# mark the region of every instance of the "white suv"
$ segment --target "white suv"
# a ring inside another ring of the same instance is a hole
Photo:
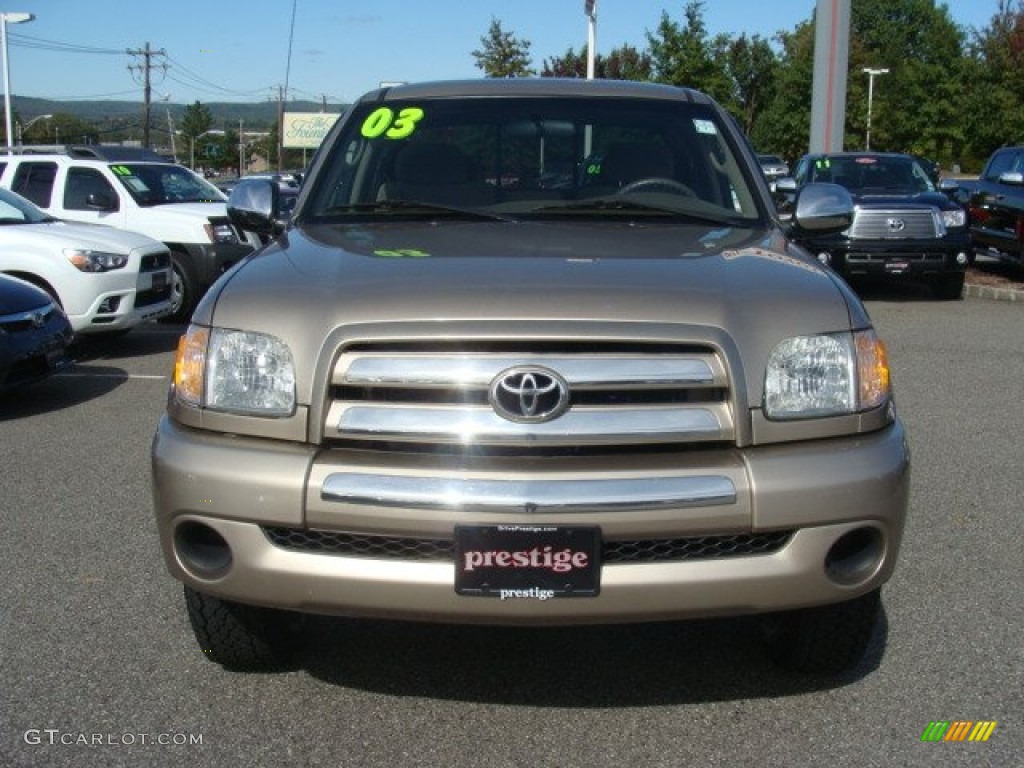
[[[226,216],[225,197],[218,189],[187,168],[141,148],[97,145],[60,147],[22,148],[21,153],[0,158],[0,187],[12,189],[58,219],[100,224],[142,233],[167,245],[171,253],[173,280],[171,320],[186,320],[202,294],[222,273],[254,249],[233,227]]]
[[[12,191],[0,188],[0,271],[37,285],[59,301],[76,334],[127,330],[144,321],[163,317],[171,313],[171,275],[169,251],[164,244],[138,233],[121,231],[105,227],[58,221]]]

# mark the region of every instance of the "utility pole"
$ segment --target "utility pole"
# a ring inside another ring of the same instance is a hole
[[[284,86],[279,86],[278,95],[278,132],[277,155],[277,172],[281,173],[283,166],[283,162],[282,158],[283,152],[284,113],[286,94],[286,90]]]
[[[150,148],[151,87],[151,72],[154,66],[160,66],[165,72],[168,65],[165,63],[157,65],[153,64],[153,59],[159,57],[166,57],[165,49],[154,50],[150,48],[150,43],[146,41],[144,49],[126,50],[129,55],[142,58],[142,63],[128,66],[129,71],[138,71],[142,77],[144,92],[143,117],[143,148]]]

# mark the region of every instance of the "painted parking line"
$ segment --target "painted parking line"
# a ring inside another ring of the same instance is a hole
[[[167,380],[170,376],[164,375],[131,374],[125,373],[106,373],[98,372],[94,373],[88,372],[64,372],[56,375],[61,378],[111,378],[124,380],[129,379],[152,380]]]

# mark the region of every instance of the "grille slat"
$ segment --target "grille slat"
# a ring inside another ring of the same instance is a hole
[[[784,530],[761,533],[741,533],[685,537],[616,541],[605,541],[602,545],[602,563],[609,564],[672,562],[766,555],[781,550],[788,542],[794,531]],[[329,555],[407,561],[431,561],[454,562],[454,542],[448,539],[389,537],[281,527],[263,527],[264,533],[275,546],[292,551]]]

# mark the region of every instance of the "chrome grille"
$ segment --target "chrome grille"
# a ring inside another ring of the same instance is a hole
[[[735,433],[726,372],[713,350],[658,347],[638,350],[565,348],[536,352],[545,345],[525,343],[520,350],[487,348],[470,351],[451,349],[402,350],[363,348],[344,350],[332,370],[330,401],[323,428],[326,440],[454,446],[503,447],[538,449],[587,446],[676,445],[734,441]],[[489,389],[501,373],[524,366],[539,366],[560,376],[569,389],[568,410],[550,421],[523,423],[503,418],[489,402]]]
[[[848,232],[849,236],[856,239],[932,239],[945,235],[945,230],[937,210],[930,208],[908,209],[866,209],[858,208],[855,212],[854,221]]]

